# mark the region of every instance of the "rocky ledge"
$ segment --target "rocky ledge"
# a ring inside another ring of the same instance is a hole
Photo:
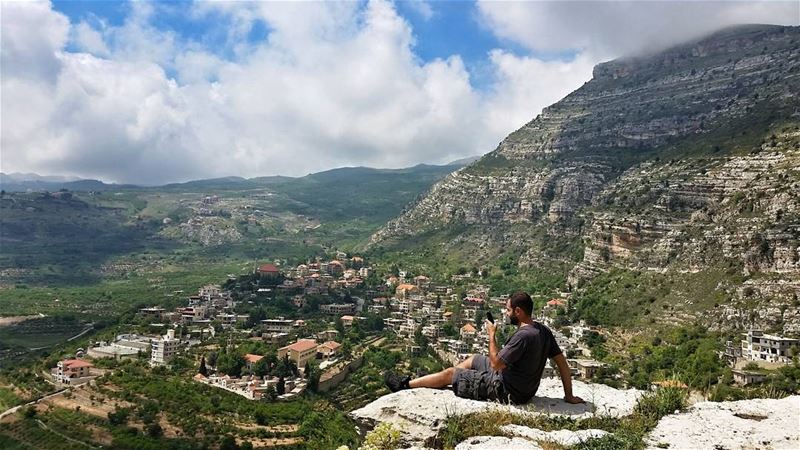
[[[436,436],[446,425],[448,417],[495,409],[505,410],[519,414],[568,416],[577,419],[595,416],[609,416],[622,417],[632,414],[638,400],[644,393],[637,390],[619,390],[603,385],[574,381],[573,391],[587,402],[582,405],[569,405],[561,399],[563,393],[558,379],[543,379],[537,398],[525,405],[504,405],[458,398],[449,390],[420,389],[408,390],[387,395],[350,413],[365,433],[380,423],[388,422],[402,432],[402,441],[407,447],[420,450],[434,446]],[[771,448],[778,449],[800,448],[800,395],[780,399],[758,399],[730,402],[699,402],[684,411],[663,417],[646,438],[647,448],[737,449]],[[552,444],[567,447],[574,446],[589,439],[603,437],[607,431],[590,429],[577,431],[563,430],[547,431],[511,424],[499,428],[503,436],[473,436],[458,444],[455,450],[518,449],[531,449],[552,448]]]
[[[599,384],[590,384],[573,380],[573,392],[585,400],[585,404],[572,405],[563,401],[563,392],[560,380],[556,378],[546,378],[542,381],[536,398],[526,405],[505,405],[459,398],[450,390],[418,389],[408,390],[386,395],[363,407],[350,413],[363,430],[369,430],[379,423],[388,422],[403,432],[403,439],[406,444],[420,446],[429,445],[444,426],[448,417],[493,409],[500,409],[522,414],[542,414],[567,416],[578,419],[598,415],[619,417],[631,414],[642,392],[634,389],[620,390]],[[525,432],[520,430],[505,430],[510,434],[526,437]],[[553,440],[570,439],[566,435]]]
[[[709,449],[800,449],[800,396],[792,396],[781,399],[757,399],[726,402],[700,402],[691,407],[685,412],[664,417],[650,434],[647,443],[648,448],[656,449],[661,448],[682,449],[686,448]]]

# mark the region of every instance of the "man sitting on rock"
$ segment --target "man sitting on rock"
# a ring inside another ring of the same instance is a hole
[[[457,396],[479,400],[491,400],[506,403],[523,404],[533,398],[539,386],[547,358],[552,358],[559,371],[565,394],[564,400],[569,403],[583,403],[582,399],[572,394],[571,374],[567,362],[550,329],[544,325],[532,320],[533,303],[531,298],[526,292],[517,292],[510,297],[506,305],[506,312],[510,323],[518,327],[516,331],[508,340],[502,349],[498,351],[495,338],[496,324],[486,319],[485,324],[489,339],[489,356],[474,354],[457,365],[436,373],[413,379],[386,372],[385,377],[386,384],[392,392],[405,389],[425,387],[430,388],[443,388],[450,385]]]

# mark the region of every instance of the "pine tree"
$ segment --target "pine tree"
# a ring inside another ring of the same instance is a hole
[[[280,377],[277,383],[276,389],[277,395],[284,395],[285,393],[285,381],[284,377]]]
[[[202,375],[207,377],[208,375],[208,369],[207,369],[204,356],[202,356],[198,370],[198,373]]]

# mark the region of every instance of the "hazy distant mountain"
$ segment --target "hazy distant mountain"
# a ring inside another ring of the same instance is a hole
[[[310,174],[303,177],[272,176],[249,178],[234,176],[206,179],[194,180],[178,183],[173,183],[157,186],[140,186],[129,184],[122,184],[107,183],[97,180],[63,176],[43,176],[33,173],[15,173],[7,174],[0,172],[0,188],[8,192],[41,191],[56,191],[62,189],[78,191],[99,191],[124,189],[173,190],[247,189],[289,182],[293,180],[316,180],[345,179],[349,177],[361,177],[382,174],[399,174],[412,172],[425,173],[448,173],[458,169],[478,159],[480,157],[469,157],[443,165],[432,165],[420,164],[409,168],[393,169],[378,169],[366,167],[343,167]]]

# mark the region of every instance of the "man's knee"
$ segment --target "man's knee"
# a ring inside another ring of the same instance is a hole
[[[474,355],[472,355],[460,363],[459,362],[458,367],[469,369],[471,370],[474,357]]]

